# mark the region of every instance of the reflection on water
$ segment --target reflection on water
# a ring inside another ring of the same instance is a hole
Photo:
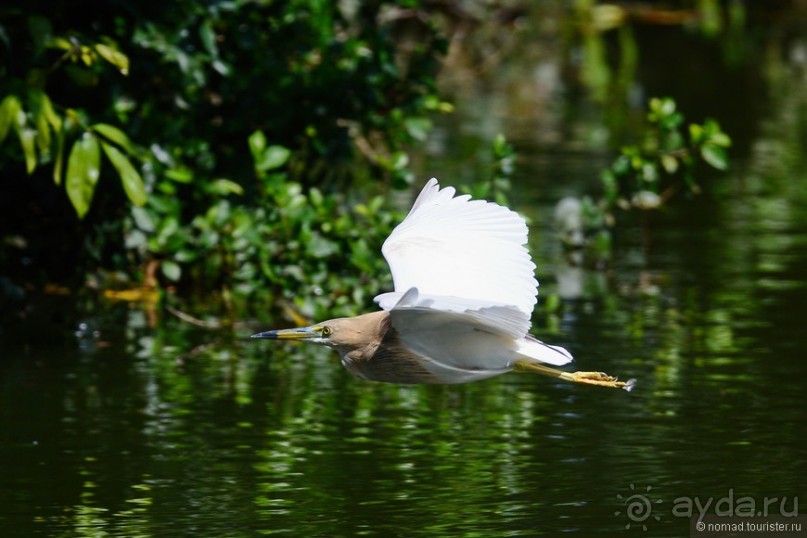
[[[414,387],[363,383],[350,378],[327,350],[296,347],[290,350],[242,345],[230,350],[217,349],[178,364],[176,351],[184,346],[176,331],[158,346],[141,339],[140,359],[122,358],[119,349],[100,350],[83,356],[64,356],[58,365],[21,350],[10,366],[18,382],[4,386],[3,395],[3,427],[4,528],[21,529],[21,534],[73,535],[248,536],[256,532],[301,535],[381,534],[405,531],[407,535],[466,534],[552,535],[563,530],[611,534],[631,521],[614,515],[630,488],[651,486],[663,518],[647,531],[652,535],[681,535],[687,524],[665,511],[679,495],[724,496],[731,487],[740,495],[798,495],[804,481],[803,399],[795,365],[797,351],[762,345],[770,333],[769,322],[746,324],[731,308],[699,309],[697,297],[673,297],[661,292],[592,306],[582,302],[566,309],[562,332],[580,357],[580,367],[601,367],[641,378],[641,386],[633,394],[566,385],[522,373],[474,384],[448,387]]]
[[[640,380],[633,393],[567,385],[527,374],[514,374],[462,386],[414,387],[364,383],[351,378],[327,349],[237,340],[188,328],[171,319],[150,330],[142,312],[117,304],[76,321],[67,331],[62,324],[28,326],[0,341],[0,526],[5,536],[229,536],[281,535],[532,536],[570,532],[611,535],[628,530],[648,536],[685,536],[689,521],[671,512],[676,497],[772,497],[803,498],[807,463],[804,393],[807,388],[803,311],[807,300],[807,173],[802,152],[804,116],[793,117],[805,94],[801,71],[781,62],[765,73],[778,84],[758,133],[728,178],[715,178],[701,197],[683,201],[650,218],[649,242],[627,216],[615,239],[613,265],[599,272],[566,264],[549,225],[552,204],[566,195],[579,195],[594,185],[603,163],[601,122],[581,108],[569,145],[561,115],[549,121],[560,129],[548,137],[515,137],[522,165],[514,199],[533,220],[532,249],[540,263],[542,296],[560,295],[560,309],[537,312],[535,333],[574,351],[579,370],[604,370]],[[434,155],[432,173],[464,166],[451,152],[474,151],[475,137],[444,133],[446,155]],[[527,133],[541,121],[496,109],[490,128]],[[625,501],[638,491],[654,503],[646,519],[630,518]],[[535,75],[541,81],[555,73],[545,65]],[[507,103],[506,94],[493,92],[492,103]]]

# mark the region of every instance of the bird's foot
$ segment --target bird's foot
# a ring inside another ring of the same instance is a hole
[[[552,368],[540,363],[525,361],[518,361],[512,366],[515,370],[520,371],[533,372],[558,378],[572,382],[614,388],[620,388],[630,392],[636,383],[636,379],[631,379],[625,382],[618,381],[618,378],[611,376],[601,372],[575,372],[571,373]]]
[[[561,378],[573,382],[615,388],[621,388],[627,391],[631,391],[637,380],[631,379],[625,382],[619,381],[617,377],[611,376],[601,372],[579,372],[568,373]]]

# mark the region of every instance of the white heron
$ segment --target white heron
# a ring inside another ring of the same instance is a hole
[[[440,188],[436,179],[431,179],[422,190],[408,214],[385,241],[382,250],[392,272],[394,291],[377,296],[375,300],[383,310],[350,318],[337,318],[301,328],[266,331],[251,336],[257,338],[305,341],[328,346],[339,352],[343,366],[357,378],[385,382],[446,384],[472,382],[514,371],[530,371],[574,382],[631,390],[634,380],[623,382],[601,372],[566,372],[550,367],[566,365],[573,357],[566,349],[541,342],[529,334],[531,314],[537,301],[538,283],[534,275],[535,267],[526,248],[528,229],[524,219],[509,209],[492,202],[471,199],[469,195],[456,196],[453,187]]]

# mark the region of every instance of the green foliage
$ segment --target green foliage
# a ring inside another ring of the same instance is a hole
[[[693,123],[688,126],[688,140],[682,131],[684,116],[677,110],[675,101],[670,98],[654,98],[649,101],[648,126],[643,143],[623,147],[619,155],[608,169],[603,172],[602,179],[606,208],[609,212],[615,207],[626,209],[633,207],[644,209],[657,208],[678,190],[684,187],[692,192],[697,192],[699,188],[694,176],[699,157],[708,165],[719,170],[725,170],[729,164],[725,150],[731,143],[729,136],[722,131],[716,121],[707,119],[703,125]]]
[[[80,219],[83,217],[89,209],[90,204],[100,173],[100,152],[97,140],[89,133],[85,133],[79,141],[75,143],[69,157],[66,178],[66,191]]]
[[[248,138],[254,161],[256,183],[249,187],[256,204],[244,204],[243,189],[236,183],[223,178],[207,184],[206,195],[210,201],[206,211],[192,217],[189,223],[180,222],[178,201],[175,197],[154,198],[161,201],[135,210],[126,245],[143,259],[158,259],[164,282],[221,291],[225,305],[262,309],[287,305],[306,318],[354,314],[367,306],[373,296],[389,286],[386,265],[379,253],[381,244],[399,217],[382,208],[383,198],[377,196],[367,203],[357,203],[348,210],[348,196],[341,193],[326,193],[315,187],[305,190],[301,184],[289,179],[285,167],[291,153],[287,148],[268,143],[264,133],[257,131]]]
[[[685,118],[677,111],[675,102],[669,98],[654,98],[650,100],[648,118],[649,126],[644,146],[635,145],[624,147],[621,155],[604,175],[603,179],[609,203],[624,206],[629,203],[641,208],[655,208],[682,186],[678,179],[692,192],[697,192],[698,186],[693,177],[698,155],[709,165],[720,170],[726,170],[728,163],[724,149],[730,145],[731,141],[714,120],[707,119],[704,125],[692,124],[688,126],[690,136],[688,141],[680,130]],[[616,191],[609,189],[610,185],[616,185]],[[666,187],[666,192],[659,192]]]
[[[120,10],[120,4],[103,2],[76,17],[72,6],[56,2],[43,14],[36,5],[0,11],[0,162],[2,173],[16,174],[11,166],[24,167],[40,188],[91,224],[79,228],[72,218],[66,227],[78,236],[70,248],[84,252],[85,268],[101,262],[109,269],[122,270],[149,285],[157,283],[183,291],[220,291],[226,305],[250,294],[264,295],[265,304],[278,304],[276,299],[314,296],[352,308],[377,291],[375,279],[338,283],[341,274],[387,274],[370,270],[378,260],[379,239],[389,230],[390,217],[379,215],[379,201],[347,210],[355,201],[352,187],[378,179],[400,188],[412,182],[407,145],[424,139],[433,125],[429,116],[452,109],[437,96],[435,78],[447,42],[431,21],[424,24],[416,46],[402,47],[396,40],[396,19],[383,14],[398,7],[396,2],[348,3],[302,1],[260,2],[237,0],[223,3],[138,4],[138,17]],[[32,244],[46,239],[26,235]]]
[[[516,153],[514,147],[508,142],[503,134],[499,133],[494,138],[492,145],[492,150],[494,161],[490,184],[494,199],[501,205],[508,205],[507,194],[510,189],[510,181],[515,171],[515,167]]]
[[[728,157],[726,150],[731,144],[731,140],[715,120],[707,119],[702,125],[693,123],[684,128],[685,119],[672,98],[652,98],[648,104],[647,124],[642,143],[624,146],[613,162],[601,175],[603,194],[599,200],[585,198],[580,205],[579,221],[589,249],[599,257],[610,251],[610,235],[607,230],[616,224],[616,210],[638,209],[644,211],[660,208],[677,192],[683,190],[695,194],[701,189],[695,177],[701,163],[721,171],[728,168]],[[580,245],[568,243],[568,247],[576,247]]]
[[[101,146],[109,159],[117,171],[122,183],[125,192],[131,202],[138,206],[142,206],[146,201],[146,194],[142,180],[139,174],[125,155],[118,149],[114,146],[105,142],[101,142]]]
[[[267,146],[266,136],[260,131],[256,131],[248,139],[250,149],[255,164],[255,168],[258,173],[264,173],[281,167],[285,165],[291,155],[291,151],[287,148],[277,145]]]
[[[156,62],[162,80],[154,89],[164,99],[178,103],[176,113],[165,126],[165,137],[157,143],[173,161],[168,166],[189,166],[204,175],[234,175],[227,167],[244,148],[243,141],[256,129],[269,133],[290,153],[289,176],[305,185],[349,183],[358,175],[385,175],[401,187],[409,178],[405,145],[422,138],[431,126],[428,115],[442,108],[434,87],[438,56],[446,45],[434,28],[418,48],[404,53],[391,38],[389,24],[379,24],[379,13],[386,1],[352,10],[338,3],[288,1],[263,4],[236,2],[214,8],[192,5],[184,6],[182,24],[152,22],[137,28],[132,38],[147,62]],[[357,161],[369,168],[357,174]]]
[[[36,53],[29,64],[24,84],[10,76],[11,84],[22,87],[19,95],[12,93],[5,96],[0,104],[0,145],[4,142],[12,125],[17,133],[27,174],[32,175],[40,164],[53,164],[53,181],[58,185],[62,184],[64,165],[65,145],[69,138],[73,139],[73,145],[69,152],[65,185],[67,195],[79,218],[83,218],[89,209],[100,173],[99,141],[117,171],[129,200],[138,206],[145,203],[146,193],[140,174],[126,155],[97,137],[101,135],[120,145],[131,155],[135,154],[134,148],[124,133],[111,125],[101,124],[88,126],[82,118],[86,115],[83,111],[67,107],[55,106],[44,89],[50,76],[63,67],[76,81],[85,82],[92,78],[93,70],[100,69],[101,60],[112,65],[123,75],[129,74],[129,58],[119,51],[111,39],[105,38],[106,43],[82,42],[76,36],[64,37],[54,35],[51,20],[38,15],[31,15],[26,19]],[[46,69],[44,53],[48,48],[63,52]]]
[[[475,198],[484,199],[492,199],[501,205],[509,205],[508,196],[511,186],[511,179],[515,171],[516,152],[514,148],[502,133],[498,133],[494,138],[491,144],[491,152],[493,160],[489,181],[480,182],[471,187],[464,186],[462,190]]]

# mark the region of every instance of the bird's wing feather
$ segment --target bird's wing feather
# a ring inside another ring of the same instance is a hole
[[[517,362],[526,360],[558,365],[566,364],[572,360],[571,354],[562,347],[545,344],[525,333],[530,320],[525,314],[512,306],[485,306],[480,308],[477,303],[460,301],[453,297],[425,296],[418,294],[417,288],[411,288],[399,298],[398,302],[389,310],[392,326],[399,341],[409,351],[422,358],[423,366],[438,377],[448,374],[441,382],[461,382],[488,377],[506,372]],[[457,377],[460,370],[466,372],[466,377]]]
[[[524,337],[524,324],[529,324],[525,315],[512,306],[496,306],[463,308],[462,303],[454,298],[444,298],[433,296],[421,296],[412,287],[390,311],[391,322],[399,340],[406,348],[425,359],[437,368],[436,372],[445,367],[478,373],[480,377],[487,377],[509,370],[517,357],[518,344]]]
[[[407,216],[393,231],[382,246],[382,251],[390,266],[396,293],[401,294],[416,286],[424,296],[455,297],[478,302],[482,305],[511,305],[530,317],[536,301],[538,283],[533,275],[535,267],[525,246],[528,231],[525,221],[516,213],[495,203],[470,199],[469,195],[455,196],[455,190],[450,187],[440,189],[437,180],[431,179],[421,192]]]
[[[457,323],[461,322],[488,333],[520,339],[526,335],[530,326],[530,317],[514,306],[497,304],[478,300],[447,296],[421,294],[417,288],[411,288],[405,293],[391,292],[375,297],[383,309],[390,311],[394,319],[400,313],[419,313],[432,317],[431,322],[440,321],[436,314],[445,313],[444,319]]]

